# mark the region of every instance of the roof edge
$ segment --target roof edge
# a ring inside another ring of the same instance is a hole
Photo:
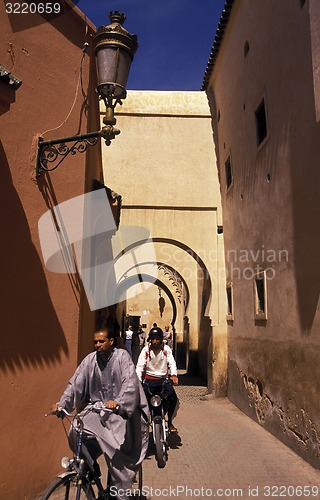
[[[115,112],[116,115],[165,116],[210,118],[211,116],[206,93],[199,91],[164,91],[128,90],[127,97],[123,102],[122,106],[116,107]],[[105,106],[101,100],[100,112],[105,114]]]
[[[72,14],[77,17],[81,19],[83,21],[90,27],[92,31],[96,32],[97,29],[95,25],[77,5],[71,0],[64,0],[64,3],[68,5],[71,9]]]
[[[201,89],[202,90],[206,90],[219,52],[223,39],[227,25],[228,25],[229,19],[235,0],[226,0],[219,22],[216,32],[210,55],[204,75],[203,83]]]

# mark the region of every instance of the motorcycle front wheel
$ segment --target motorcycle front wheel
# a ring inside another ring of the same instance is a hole
[[[165,438],[163,434],[163,427],[162,422],[156,422],[154,425],[154,429],[155,449],[155,455],[158,467],[160,468],[164,468],[166,464],[167,455],[166,454],[166,445]]]

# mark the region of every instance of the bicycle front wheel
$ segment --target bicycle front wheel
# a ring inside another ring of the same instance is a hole
[[[166,464],[166,457],[167,459],[166,450],[166,445],[164,436],[162,422],[156,422],[154,426],[155,451],[155,455],[158,467],[160,468],[164,468]]]
[[[64,477],[59,477],[54,481],[50,484],[46,491],[42,494],[41,500],[75,500],[77,493],[77,478],[75,474],[70,473]],[[87,480],[84,479],[82,480],[80,497],[82,499],[93,500],[95,499],[95,495],[91,485]]]
[[[138,471],[136,473],[134,482],[132,486],[132,495],[135,499],[140,500],[147,498],[143,495],[143,487],[142,468],[142,463],[139,467]]]

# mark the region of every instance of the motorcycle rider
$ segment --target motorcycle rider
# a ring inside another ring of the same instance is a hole
[[[150,345],[143,348],[139,356],[136,368],[136,372],[139,379],[143,384],[144,389],[148,402],[150,398],[150,391],[156,388],[161,387],[164,383],[164,388],[163,392],[166,403],[168,415],[168,424],[170,432],[177,432],[177,428],[172,424],[172,420],[177,408],[178,399],[175,391],[171,383],[167,378],[170,370],[170,377],[173,385],[178,385],[177,366],[171,348],[163,343],[163,330],[156,326],[150,330],[148,340]]]

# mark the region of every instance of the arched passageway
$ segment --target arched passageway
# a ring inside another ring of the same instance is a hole
[[[153,261],[138,261],[126,268],[118,278],[116,293],[116,302],[127,299],[126,292],[138,285],[145,282],[155,285],[167,295],[172,306],[173,313],[171,323],[173,327],[177,329],[177,344],[180,355],[180,363],[188,368],[189,373],[196,373],[206,377],[211,360],[212,349],[211,344],[212,329],[211,322],[208,312],[212,297],[212,283],[210,273],[203,259],[191,248],[182,242],[167,238],[153,238],[150,242],[137,241],[129,245],[116,257],[116,261],[120,261],[122,257],[145,244],[150,244],[154,245],[156,257],[167,255],[167,259],[157,259]],[[133,310],[140,312],[144,309],[143,305],[146,295],[142,293],[141,298],[134,298],[134,304],[130,306]],[[175,289],[175,281],[181,282],[182,294]],[[177,249],[181,250],[181,258],[175,260]],[[190,277],[186,271],[193,271]],[[150,266],[154,266],[154,271],[150,270]],[[146,292],[143,286],[140,292]],[[182,264],[188,262],[188,267]]]

